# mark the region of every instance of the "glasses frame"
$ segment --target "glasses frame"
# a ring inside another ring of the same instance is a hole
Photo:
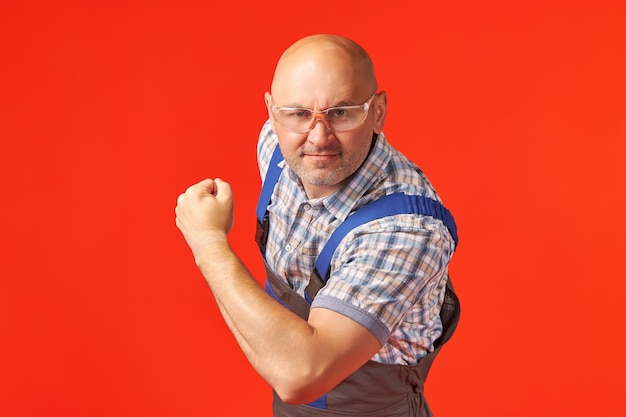
[[[377,92],[374,92],[362,105],[339,106],[335,106],[316,111],[312,109],[301,107],[278,107],[274,102],[273,96],[271,96],[272,104],[271,109],[273,113],[280,111],[296,111],[298,110],[310,112],[312,115],[309,126],[306,130],[301,131],[290,128],[284,125],[274,116],[274,118],[279,125],[288,130],[295,133],[307,133],[314,129],[320,119],[326,128],[333,132],[339,132],[348,131],[356,128],[363,124],[368,115],[372,100],[376,97]],[[343,129],[337,130],[332,128],[326,118],[328,112],[339,109],[356,109],[359,108],[365,111],[364,118],[356,125],[347,129]]]

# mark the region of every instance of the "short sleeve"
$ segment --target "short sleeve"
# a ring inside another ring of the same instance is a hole
[[[441,325],[437,321],[447,277],[447,267],[453,252],[453,241],[442,222],[429,216],[397,215],[377,220],[356,228],[346,236],[331,261],[331,275],[325,287],[320,290],[313,302],[312,307],[327,308],[351,318],[371,331],[383,346],[406,319],[420,322],[415,331],[434,336],[433,329]]]

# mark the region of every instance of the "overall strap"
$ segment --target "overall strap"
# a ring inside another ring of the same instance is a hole
[[[267,209],[270,203],[274,188],[282,172],[282,167],[278,164],[284,160],[279,145],[277,144],[271,159],[266,173],[265,178],[256,209],[257,221],[255,239],[262,255],[265,259],[265,252],[269,228],[269,217]]]
[[[261,222],[266,215],[267,209],[269,205],[273,191],[282,171],[282,167],[278,166],[280,162],[284,160],[279,145],[277,144],[269,164],[268,167],[256,210],[257,219]]]
[[[456,247],[458,243],[458,237],[456,225],[453,217],[449,211],[439,202],[430,198],[418,195],[407,195],[402,192],[384,196],[367,204],[350,215],[333,233],[318,256],[310,281],[306,289],[307,301],[311,302],[317,293],[325,284],[330,274],[330,262],[335,251],[342,239],[354,228],[376,219],[399,214],[410,214],[430,216],[443,222],[453,239]]]

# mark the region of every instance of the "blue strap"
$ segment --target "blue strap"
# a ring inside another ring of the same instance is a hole
[[[450,212],[440,203],[432,199],[418,195],[407,195],[403,193],[394,193],[380,198],[366,205],[349,216],[333,233],[316,260],[315,267],[321,279],[325,282],[330,268],[330,261],[337,247],[346,234],[354,228],[373,220],[397,214],[414,214],[431,216],[442,221],[449,231],[455,243],[455,248],[458,243],[458,238],[456,224]]]
[[[323,396],[312,402],[307,404],[308,406],[320,409],[327,409],[327,394],[324,394]]]
[[[279,145],[277,144],[269,164],[259,199],[256,210],[257,217],[260,222],[262,222],[266,214],[267,208],[270,203],[273,191],[283,169],[277,165],[284,159],[280,149]]]

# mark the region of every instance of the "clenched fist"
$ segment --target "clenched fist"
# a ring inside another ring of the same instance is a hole
[[[232,190],[229,184],[219,179],[206,179],[196,184],[191,186],[178,197],[176,209],[176,224],[196,258],[204,247],[217,239],[224,240],[232,227],[234,206]]]

